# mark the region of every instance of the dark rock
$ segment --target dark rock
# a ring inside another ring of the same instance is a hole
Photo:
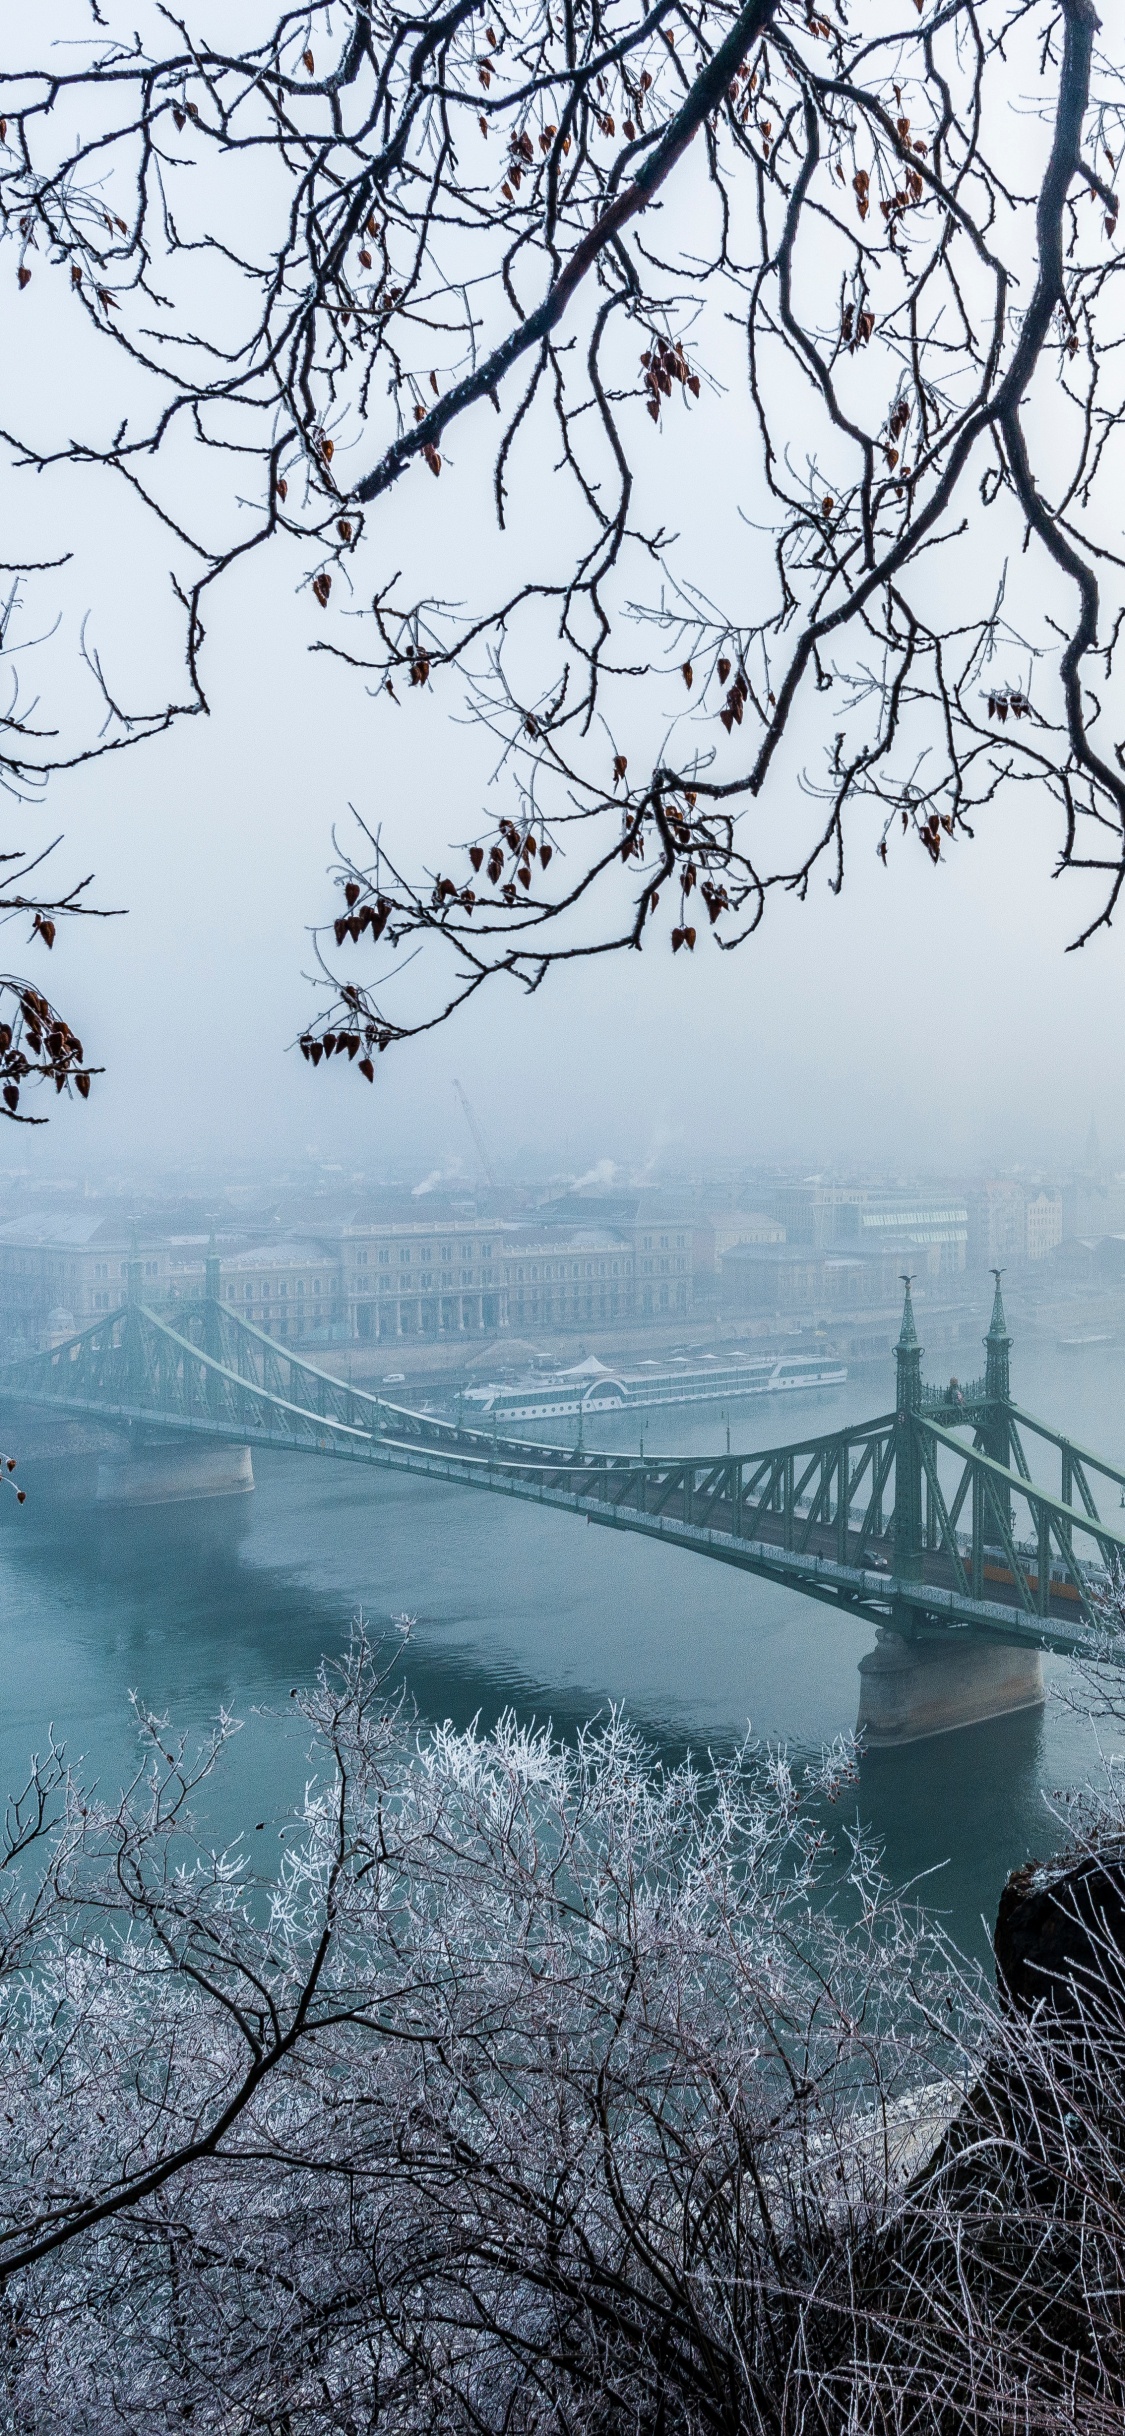
[[[1045,2002],[1061,2018],[1076,2019],[1080,2012],[1125,2006],[1125,1838],[1116,1838],[1078,1855],[1073,1854],[1045,1863],[1031,1862],[1010,1877],[1000,1897],[995,1936],[997,1983],[1001,1998],[1024,2013]]]

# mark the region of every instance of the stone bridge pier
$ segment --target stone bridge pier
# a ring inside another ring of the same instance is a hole
[[[255,1488],[250,1446],[185,1436],[162,1438],[146,1434],[134,1438],[117,1452],[104,1455],[99,1459],[95,1500],[100,1509],[135,1510],[246,1496]]]
[[[892,1748],[1043,1704],[1045,1696],[1040,1650],[963,1632],[911,1638],[878,1626],[876,1647],[859,1661],[860,1695],[857,1728],[868,1749]]]

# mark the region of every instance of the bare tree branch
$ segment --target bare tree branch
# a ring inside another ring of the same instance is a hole
[[[989,810],[1027,787],[1059,807],[1061,869],[1104,891],[1078,940],[1112,918],[1125,866],[1125,722],[1117,701],[1125,553],[1114,548],[1116,455],[1125,409],[1117,325],[1117,169],[1125,144],[1125,87],[1089,0],[883,0],[858,14],[786,0],[583,1],[509,9],[352,1],[257,19],[234,50],[153,7],[140,30],[103,8],[87,43],[48,61],[32,42],[1,88],[0,223],[28,313],[47,279],[116,365],[120,414],[61,439],[7,420],[12,473],[71,468],[117,477],[172,559],[188,675],[183,694],[131,708],[91,652],[101,728],[20,741],[26,782],[205,710],[203,606],[210,587],[269,544],[301,553],[319,642],[393,712],[405,690],[415,715],[450,683],[496,753],[495,796],[455,815],[460,833],[433,870],[410,867],[405,842],[364,818],[335,870],[345,902],[318,942],[327,1008],[301,1039],[310,1059],[345,1053],[370,1080],[376,1051],[438,1025],[501,974],[534,991],[556,965],[661,940],[674,952],[740,945],[778,892],[844,884],[846,839],[884,859],[905,834],[939,867]],[[409,496],[418,567],[388,582],[383,570],[392,497],[415,462],[446,487]],[[450,530],[471,531],[473,597],[458,605],[427,590],[422,564]],[[366,643],[336,621],[372,549],[379,564]],[[500,417],[492,472],[442,459],[454,433],[476,449],[484,400]]]

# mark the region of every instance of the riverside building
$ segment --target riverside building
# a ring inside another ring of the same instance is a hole
[[[407,1216],[357,1211],[318,1230],[273,1222],[257,1226],[184,1224],[151,1216],[137,1226],[121,1214],[53,1212],[0,1225],[0,1339],[9,1353],[35,1349],[106,1317],[125,1302],[130,1261],[140,1261],[142,1296],[157,1309],[201,1292],[209,1247],[219,1254],[223,1299],[267,1334],[292,1345],[495,1338],[507,1332],[589,1330],[667,1324],[691,1313],[697,1258],[692,1223],[648,1194],[609,1204],[577,1197],[516,1219],[481,1218],[445,1207]]]
[[[212,1244],[220,1256],[224,1297],[247,1318],[281,1341],[322,1343],[343,1332],[339,1250],[334,1243],[273,1233],[257,1238],[199,1228],[132,1224],[118,1216],[58,1213],[28,1220],[12,1220],[0,1228],[0,1318],[4,1343],[12,1352],[35,1349],[47,1338],[74,1333],[116,1310],[126,1299],[128,1269],[132,1258],[140,1263],[142,1297],[158,1309],[202,1291],[207,1253]]]
[[[347,1334],[362,1341],[488,1335],[544,1328],[551,1330],[654,1323],[690,1312],[692,1297],[692,1236],[690,1224],[654,1214],[607,1224],[594,1204],[581,1224],[552,1209],[515,1223],[463,1218],[446,1224],[354,1222],[343,1231],[341,1254]]]

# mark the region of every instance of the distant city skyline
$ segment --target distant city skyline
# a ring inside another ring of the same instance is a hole
[[[421,1182],[383,1181],[324,1164],[237,1181],[221,1173],[46,1182],[8,1180],[0,1196],[0,1333],[11,1350],[32,1350],[118,1310],[132,1293],[154,1306],[195,1298],[204,1282],[267,1334],[305,1345],[439,1345],[581,1329],[835,1327],[889,1312],[909,1275],[920,1294],[947,1308],[973,1299],[984,1271],[1002,1269],[1040,1295],[1116,1291],[1125,1273],[1125,1182],[1104,1171],[1093,1135],[1082,1165],[1064,1172],[933,1178],[758,1168],[739,1163],[638,1182],[610,1158],[553,1189],[532,1177],[468,1182],[432,1171]]]
[[[765,1157],[749,1141],[742,1150],[734,1143],[723,1153],[682,1145],[641,1161],[611,1148],[584,1164],[549,1148],[489,1147],[495,1183],[587,1191],[658,1188],[663,1182],[777,1177],[800,1181],[873,1181],[888,1187],[918,1179],[991,1179],[1125,1173],[1125,1136],[1119,1146],[1107,1129],[1089,1123],[1075,1129],[1072,1144],[1052,1155],[1029,1148],[1010,1157],[940,1155],[936,1145],[930,1157],[870,1158],[834,1156],[812,1144],[787,1156]],[[264,1190],[277,1182],[361,1189],[368,1184],[401,1189],[421,1204],[434,1193],[487,1191],[488,1183],[473,1147],[439,1161],[427,1159],[425,1145],[380,1158],[333,1158],[313,1143],[294,1153],[272,1153],[266,1149],[238,1157],[218,1151],[179,1158],[104,1148],[101,1157],[78,1160],[65,1154],[76,1146],[60,1129],[53,1143],[34,1140],[34,1157],[23,1156],[27,1137],[14,1131],[0,1133],[0,1189],[94,1192],[125,1190]],[[1096,1136],[1096,1159],[1090,1157],[1091,1135]]]

